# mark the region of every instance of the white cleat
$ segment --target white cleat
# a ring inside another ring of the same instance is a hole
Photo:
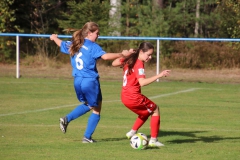
[[[131,139],[132,136],[136,134],[136,132],[130,131],[127,133],[126,132],[126,137],[129,139]]]
[[[153,147],[161,147],[165,145],[163,144],[156,139],[150,139],[148,145],[148,146]]]
[[[82,143],[95,143],[96,141],[90,138],[91,139],[89,139],[85,137],[82,139]]]

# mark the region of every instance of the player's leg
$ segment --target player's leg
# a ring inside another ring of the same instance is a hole
[[[93,111],[90,116],[89,116],[86,130],[84,134],[84,137],[82,141],[84,143],[92,143],[95,141],[92,139],[92,135],[96,129],[97,126],[100,120],[100,115],[102,102],[100,101],[97,107],[93,107]]]
[[[127,133],[126,132],[126,136],[129,140],[134,134],[136,134],[139,128],[145,123],[148,118],[148,116],[138,116],[133,125],[132,129]]]
[[[159,132],[160,126],[160,113],[158,105],[152,114],[150,122],[151,132],[151,137],[153,138],[157,138]]]
[[[77,97],[80,102],[86,102],[78,106],[68,114],[64,117],[60,118],[60,128],[63,133],[66,133],[68,124],[73,120],[83,115],[89,111],[90,111],[91,108],[90,107],[87,103],[86,101],[87,101],[85,97],[83,92],[82,91],[82,86],[83,78],[77,77],[74,80],[74,86]]]
[[[126,132],[126,137],[129,139],[135,134],[142,125],[146,122],[148,118],[151,114],[152,110],[155,109],[154,106],[151,101],[149,102],[148,98],[143,95],[138,95],[140,96],[136,98],[142,103],[138,104],[134,104],[128,105],[130,104],[125,104],[126,107],[130,109],[130,110],[138,115],[138,116],[133,125],[132,129],[127,133]],[[126,102],[128,102],[130,101],[126,99]],[[151,109],[148,109],[149,108]]]
[[[139,115],[140,115],[144,117],[149,117],[147,116],[151,115],[150,125],[151,129],[151,137],[149,142],[149,146],[154,146],[152,147],[158,146],[156,147],[164,146],[161,142],[157,141],[159,140],[157,139],[160,127],[160,111],[158,106],[152,101],[143,95],[142,94],[141,100],[141,104],[136,108],[132,108],[133,111]]]
[[[68,121],[68,123],[73,120],[81,116],[90,111],[91,108],[89,107],[87,103],[83,103],[85,104],[82,104],[78,106],[73,110],[66,116]]]
[[[160,111],[158,105],[152,114],[150,122],[151,132],[151,137],[149,142],[149,146],[156,147],[154,146],[159,147],[164,146],[164,144],[162,144],[162,143],[157,140],[159,139],[157,139],[160,128]]]
[[[86,89],[86,94],[85,94],[88,101],[89,106],[91,106],[93,110],[93,111],[89,117],[85,133],[84,132],[84,137],[82,141],[84,143],[91,143],[95,142],[92,139],[92,135],[94,132],[100,120],[100,115],[102,104],[102,95],[100,85],[98,80],[97,79],[93,79],[88,82],[88,86],[89,85]]]
[[[89,111],[90,111],[90,107],[86,104],[82,104],[78,106],[68,114],[64,117],[60,118],[60,128],[63,133],[66,133],[68,124],[73,120],[83,115]]]

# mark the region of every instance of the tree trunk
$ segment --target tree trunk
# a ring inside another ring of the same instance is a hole
[[[200,0],[196,0],[196,18],[195,25],[194,36],[197,37],[198,37],[199,33],[199,27],[200,13]]]
[[[161,9],[165,8],[164,7],[164,0],[153,0],[152,3],[153,1],[153,5]]]
[[[121,4],[121,0],[110,0],[111,10],[110,8],[109,14],[110,20],[109,18],[109,23],[110,27],[115,29],[114,31],[110,33],[113,36],[120,36],[121,34],[119,30],[121,25],[121,14],[119,9],[120,9]]]

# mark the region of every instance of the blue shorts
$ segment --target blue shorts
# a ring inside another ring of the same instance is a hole
[[[102,101],[102,95],[99,80],[95,78],[90,78],[74,77],[74,86],[77,97],[79,101],[84,103],[87,102],[89,106],[93,107],[97,107],[99,101]]]

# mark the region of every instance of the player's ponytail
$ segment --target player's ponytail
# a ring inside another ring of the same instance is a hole
[[[74,56],[75,53],[77,53],[83,44],[84,40],[84,37],[82,35],[82,29],[78,29],[80,30],[75,31],[72,36],[72,44],[69,49],[70,55],[73,56]]]
[[[139,53],[139,49],[137,49],[134,51],[136,52],[127,57],[123,60],[123,66],[127,65],[128,67],[128,71],[127,75],[131,74],[132,73],[132,69],[134,66],[134,65],[136,62],[138,58]]]
[[[139,47],[136,51],[135,49],[135,53],[132,54],[128,57],[123,60],[123,66],[127,65],[128,67],[128,73],[127,73],[128,75],[132,73],[132,70],[138,58],[140,50],[141,51],[146,52],[150,49],[154,49],[154,46],[149,42],[142,42],[139,46]]]
[[[85,37],[87,37],[88,33],[89,32],[93,32],[97,30],[98,29],[98,25],[96,23],[92,22],[88,22],[81,28],[83,29],[80,29],[74,32],[72,36],[72,44],[69,49],[70,55],[73,56],[77,53],[79,52],[79,50],[82,46],[84,42]]]

